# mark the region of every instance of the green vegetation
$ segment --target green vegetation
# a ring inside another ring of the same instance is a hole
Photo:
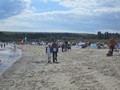
[[[108,42],[108,39],[111,37],[115,37],[117,41],[119,41],[120,43],[120,34],[118,33],[111,33],[105,32],[104,34],[100,32],[99,32],[96,34],[87,34],[71,33],[19,33],[13,32],[15,33],[11,32],[0,32],[0,41],[6,42],[7,41],[12,41],[19,42],[26,37],[28,38],[28,41],[49,41],[58,40],[62,40],[77,41],[84,41],[97,42],[95,41],[100,42]]]

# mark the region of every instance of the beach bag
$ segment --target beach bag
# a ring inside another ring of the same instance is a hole
[[[110,49],[106,55],[108,56],[112,56],[112,50]]]

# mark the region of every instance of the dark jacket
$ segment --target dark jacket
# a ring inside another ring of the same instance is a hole
[[[51,49],[52,52],[54,52],[58,53],[58,45],[55,43],[53,43]]]

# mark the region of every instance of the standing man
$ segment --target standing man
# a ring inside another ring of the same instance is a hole
[[[57,59],[58,47],[57,43],[54,41],[52,45],[52,50],[53,58],[53,62],[54,64],[56,60],[57,63]]]
[[[13,43],[14,49],[14,53],[16,51],[16,47],[15,43]]]
[[[112,39],[110,39],[109,43],[110,51],[109,52],[111,57],[113,54],[113,53],[116,43],[113,37]]]
[[[64,42],[61,47],[62,47],[62,52],[64,52],[65,46]]]
[[[4,49],[6,45],[5,44],[4,42]]]

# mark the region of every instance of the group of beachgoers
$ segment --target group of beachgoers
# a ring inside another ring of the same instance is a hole
[[[67,42],[67,41],[63,43],[60,45],[56,44],[58,43],[54,41],[52,44],[50,43],[47,44],[46,48],[46,52],[48,60],[48,63],[51,63],[51,54],[52,52],[53,63],[57,62],[57,54],[59,50],[59,47],[62,48],[62,52],[68,51],[71,50],[71,43]],[[116,42],[114,39],[115,38],[111,38],[108,45],[109,49],[109,50],[106,55],[109,56],[113,56],[113,52],[115,48],[117,43]],[[98,43],[97,46],[98,50],[99,49],[103,46],[105,45],[101,43]],[[81,46],[83,47],[81,48],[85,48],[91,44],[89,43],[87,43]]]
[[[8,46],[14,47],[12,48],[15,50],[16,50],[16,46],[15,42],[11,43],[5,42],[0,42],[0,48],[3,49],[4,49]]]
[[[0,46],[1,48],[5,48],[6,47],[6,43],[1,43]]]
[[[67,41],[65,41],[60,44],[57,43],[59,42],[53,41],[55,42],[47,43],[46,46],[46,51],[48,62],[49,63],[51,63],[51,57],[52,55],[53,63],[54,63],[58,62],[57,57],[58,56],[57,53],[59,52],[59,48],[61,48],[62,52],[65,52],[71,50],[72,43],[71,43]],[[117,43],[116,42],[114,39],[115,38],[111,38],[109,42],[109,46],[108,44],[109,49],[108,53],[105,55],[109,56],[113,56],[113,52],[115,48]],[[1,48],[5,48],[8,44],[9,43],[2,43],[1,41],[0,46]],[[91,45],[89,44],[91,43],[86,43],[82,45],[81,48],[85,48]],[[98,49],[100,49],[103,45],[104,47],[104,44],[98,43],[97,44]],[[14,52],[16,50],[16,46],[14,42],[13,44]]]
[[[58,44],[58,43],[54,41],[53,43],[48,43],[46,47],[46,51],[48,62],[49,63],[51,63],[51,52],[52,54],[53,63],[58,63],[57,56],[57,54],[59,50],[59,48],[62,48],[62,52],[69,51],[71,48],[70,42],[69,44],[67,41],[59,45]]]
[[[48,63],[51,63],[51,52],[53,56],[53,63],[57,62],[57,56],[58,50],[58,46],[56,42],[53,42],[52,46],[51,44],[48,44],[47,48],[46,46],[46,52],[48,60]]]

